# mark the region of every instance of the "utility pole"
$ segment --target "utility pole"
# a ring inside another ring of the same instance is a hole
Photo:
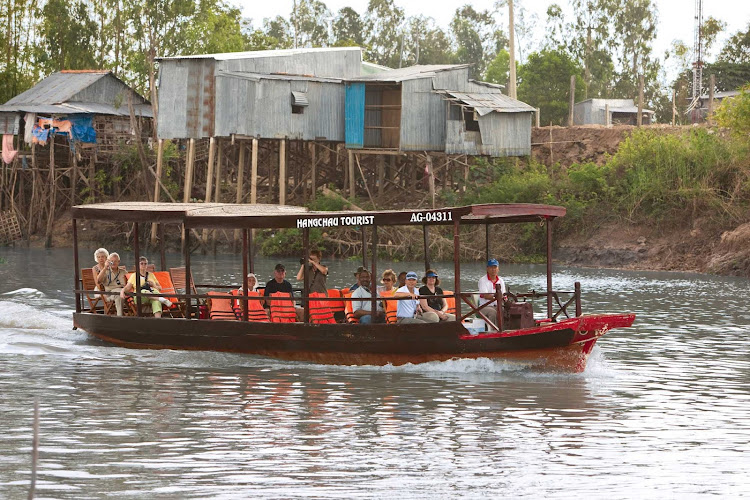
[[[515,39],[513,0],[508,0],[509,14],[509,47],[510,63],[508,89],[508,96],[514,99],[517,99],[516,84],[516,76],[515,53],[515,44],[514,37]]]

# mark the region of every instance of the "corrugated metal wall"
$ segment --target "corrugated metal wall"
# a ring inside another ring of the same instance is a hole
[[[405,151],[443,151],[445,147],[446,102],[441,96],[433,92],[432,78],[426,78],[404,81],[402,85],[400,150]]]
[[[494,156],[525,156],[531,154],[531,130],[532,112],[516,113],[500,113],[494,112],[478,118],[481,135],[483,154]]]
[[[254,58],[217,60],[217,71],[236,71],[269,74],[274,73],[285,73],[299,75],[308,75],[320,77],[345,78],[352,78],[360,76],[361,54],[359,50],[332,50],[319,52],[303,52],[294,54],[274,55],[268,55]]]
[[[204,138],[214,136],[214,116],[215,94],[214,63],[213,59],[186,59],[182,60],[165,60],[160,63],[159,110],[157,129],[159,137],[167,139],[178,138]]]
[[[11,135],[17,135],[19,131],[19,125],[20,115],[15,113],[0,113],[0,135],[10,134]]]

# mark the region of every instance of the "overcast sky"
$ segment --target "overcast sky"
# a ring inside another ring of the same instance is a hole
[[[661,58],[665,50],[669,49],[673,40],[680,39],[692,47],[694,27],[694,0],[654,0],[658,10],[658,29],[654,49],[655,55]],[[395,4],[404,9],[408,17],[421,14],[434,18],[437,24],[446,30],[457,7],[468,3],[478,10],[492,9],[496,0],[469,0],[465,1],[429,0],[395,0]],[[720,40],[719,48],[727,37],[741,29],[745,29],[750,21],[750,0],[703,0],[703,13],[704,19],[712,16],[727,23],[727,30]],[[280,15],[288,18],[292,10],[293,0],[260,1],[256,0],[229,0],[229,3],[241,6],[244,16],[252,19],[254,27],[260,27],[263,19]],[[537,14],[537,31],[539,40],[543,37],[546,18],[546,8],[553,3],[559,3],[566,11],[566,18],[571,16],[567,0],[555,2],[536,0],[516,0],[515,6],[523,5],[531,14]],[[350,6],[362,16],[366,11],[368,0],[322,0],[334,15],[343,7]],[[507,8],[504,8],[502,20],[507,19]]]

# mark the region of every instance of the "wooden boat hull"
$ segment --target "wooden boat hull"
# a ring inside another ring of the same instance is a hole
[[[473,335],[457,322],[447,322],[434,324],[374,325],[279,323],[263,323],[155,318],[117,317],[86,313],[74,313],[74,325],[102,340],[125,348],[203,350],[251,354],[286,360],[339,365],[397,365],[464,358],[497,358],[545,369],[579,372],[585,369],[587,359],[597,339],[610,329],[631,326],[635,318],[635,314],[615,314],[587,315],[526,329]]]

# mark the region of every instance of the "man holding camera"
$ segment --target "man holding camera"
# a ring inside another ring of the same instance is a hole
[[[136,285],[136,275],[138,278],[138,285],[141,291],[142,299],[143,303],[150,303],[154,317],[162,317],[162,305],[169,307],[171,306],[171,301],[165,297],[155,297],[151,298],[143,296],[155,293],[160,293],[161,287],[158,281],[153,274],[148,272],[148,259],[143,256],[139,258],[139,270],[131,274],[130,278],[124,288],[120,293],[120,297],[124,300],[126,298],[126,294],[134,290]]]
[[[308,293],[323,293],[327,295],[327,280],[328,268],[321,264],[322,253],[318,250],[311,250],[307,266],[301,258],[300,262],[301,266],[297,274],[296,279],[304,282],[305,278],[305,274],[307,274],[307,282],[309,286]]]

